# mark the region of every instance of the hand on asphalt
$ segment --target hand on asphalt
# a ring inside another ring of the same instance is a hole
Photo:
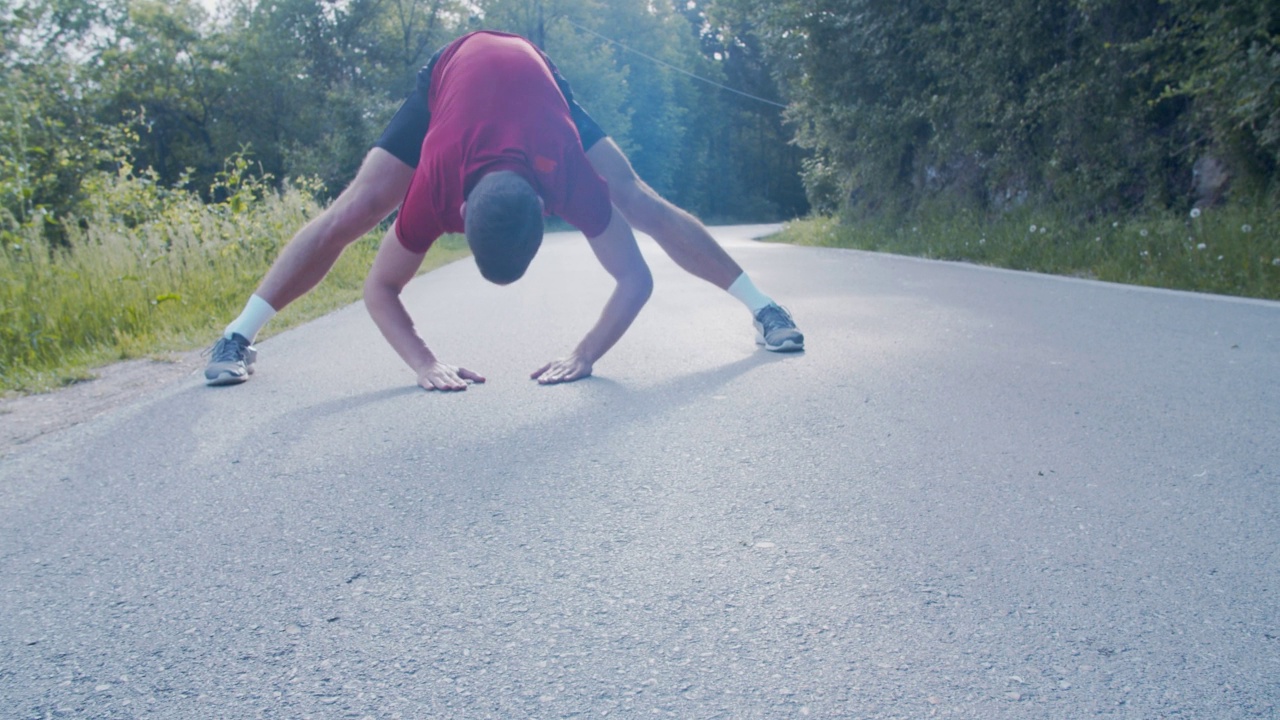
[[[422,367],[418,375],[418,384],[426,390],[432,390],[453,391],[466,390],[469,382],[485,383],[484,377],[470,370],[438,362]]]
[[[592,363],[574,354],[568,357],[555,360],[544,365],[532,373],[530,377],[537,380],[541,384],[554,384],[568,382],[590,376],[592,372]]]

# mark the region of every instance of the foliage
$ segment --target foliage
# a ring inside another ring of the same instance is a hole
[[[799,143],[815,152],[805,174],[814,204],[864,211],[906,211],[928,198],[945,194],[961,205],[1004,211],[1027,203],[1056,206],[1089,217],[1153,206],[1184,209],[1219,199],[1221,186],[1194,194],[1192,173],[1197,161],[1209,157],[1225,163],[1240,192],[1274,191],[1272,179],[1280,151],[1276,116],[1280,109],[1280,12],[1267,0],[1013,0],[770,0],[723,0],[725,6],[755,22],[791,100],[789,115]]]
[[[110,16],[104,7],[72,0],[14,5],[4,0],[0,4],[0,76],[0,186],[0,240],[25,227],[48,233],[54,242],[62,241],[63,233],[57,219],[61,209],[82,200],[79,182],[85,170],[113,157],[123,138],[115,127],[98,125],[93,119],[92,106],[82,90],[87,70],[68,55],[71,50],[83,52],[91,42],[96,28]]]
[[[552,0],[544,4],[525,0],[489,0],[479,3],[468,29],[491,28],[525,35],[539,42],[574,88],[575,97],[631,158],[638,174],[662,194],[701,215],[719,219],[762,220],[797,216],[808,208],[798,178],[799,152],[789,145],[778,108],[715,88],[709,81],[772,98],[779,96],[754,40],[725,36],[707,19],[711,6],[701,2],[592,2],[584,0]]]
[[[703,6],[662,2],[573,0],[423,0],[224,0],[215,16],[198,0],[0,0],[4,86],[0,91],[0,142],[6,150],[0,170],[0,199],[11,228],[41,213],[54,237],[66,237],[61,224],[84,198],[81,183],[92,171],[113,169],[124,158],[134,167],[151,169],[165,186],[187,177],[209,202],[222,199],[207,194],[224,159],[242,151],[279,184],[289,177],[314,176],[335,191],[350,181],[367,150],[415,82],[416,73],[435,49],[465,31],[485,27],[514,31],[541,41],[576,87],[580,100],[630,155],[642,177],[678,202],[720,216],[747,214],[753,219],[804,210],[795,174],[799,156],[789,147],[775,108],[736,101],[679,71],[740,83],[772,98],[777,96],[755,45],[753,60],[740,62],[748,45],[733,39],[711,44]],[[760,153],[742,152],[744,142]]]
[[[206,204],[195,191],[162,185],[155,171],[122,165],[116,172],[99,172],[86,179],[85,215],[70,225],[67,245],[50,245],[38,228],[28,226],[8,236],[0,253],[0,391],[46,389],[65,377],[81,377],[76,367],[189,347],[204,341],[241,307],[292,232],[318,212],[315,183],[296,182],[274,191],[265,177],[250,173],[251,165],[243,156],[233,157],[219,173],[213,191],[224,200]],[[291,305],[271,327],[276,331],[358,298],[365,272],[376,249],[376,234],[350,247],[325,282],[302,302]],[[443,240],[428,260],[431,268],[465,254],[465,244],[455,238]]]
[[[217,81],[222,74],[208,55],[211,51],[199,32],[205,13],[194,0],[165,1],[155,0],[135,0],[128,5],[127,13],[114,27],[114,37],[100,48],[84,72],[98,90],[96,115],[110,124],[134,121],[139,134],[131,148],[132,163],[154,170],[163,180],[173,182],[191,167],[206,181],[224,156],[208,126],[221,92]]]
[[[224,203],[204,205],[196,194],[157,184],[155,172],[123,166],[115,173],[96,173],[85,181],[88,201],[83,222],[71,223],[68,246],[50,246],[40,233],[29,227],[5,243],[0,288],[4,316],[0,326],[0,382],[5,388],[24,387],[38,370],[57,367],[87,350],[113,346],[121,357],[136,353],[155,339],[157,327],[181,315],[178,332],[206,326],[215,308],[228,308],[250,291],[269,251],[268,240],[301,223],[315,207],[296,190],[270,203],[259,202],[266,188],[232,169],[223,183],[236,191]]]
[[[1159,59],[1159,78],[1166,84],[1165,97],[1188,101],[1194,114],[1193,120],[1203,133],[1195,139],[1203,146],[1226,155],[1250,190],[1259,193],[1266,190],[1280,164],[1280,7],[1266,2],[1222,2],[1206,0],[1168,0],[1173,10],[1148,43]]]

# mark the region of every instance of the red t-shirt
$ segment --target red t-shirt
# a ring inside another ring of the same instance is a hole
[[[443,50],[432,72],[428,101],[431,117],[420,160],[394,226],[399,240],[411,252],[425,252],[442,233],[465,231],[461,208],[467,194],[484,173],[510,169],[525,178],[543,199],[547,213],[558,215],[592,238],[604,232],[612,215],[607,185],[589,164],[566,102],[538,48],[518,36],[484,30],[461,37]]]

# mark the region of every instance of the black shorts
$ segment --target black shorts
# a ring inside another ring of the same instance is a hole
[[[393,116],[385,130],[375,144],[411,167],[416,167],[420,158],[422,145],[428,130],[430,118],[427,100],[430,86],[430,79],[435,63],[443,50],[434,55],[426,66],[419,72],[416,86]],[[570,85],[559,73],[555,66],[548,61],[555,79],[570,108],[570,114],[580,137],[584,151],[589,149],[607,135],[603,130],[574,99]]]

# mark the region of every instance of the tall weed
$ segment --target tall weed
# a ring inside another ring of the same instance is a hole
[[[322,209],[315,199],[319,187],[305,181],[288,183],[281,192],[270,189],[267,178],[251,176],[246,159],[233,156],[211,190],[221,201],[205,204],[193,190],[160,187],[154,174],[122,165],[118,172],[98,174],[85,180],[87,200],[84,216],[62,225],[68,229],[66,245],[50,243],[41,229],[41,217],[23,224],[9,223],[0,252],[0,391],[40,391],[84,377],[89,367],[111,361],[189,349],[210,341],[239,310],[289,237]],[[269,327],[277,331],[359,298],[363,278],[378,244],[376,232],[350,246],[324,283],[303,301],[287,308]],[[444,241],[432,260],[436,266],[464,254],[465,242]]]

